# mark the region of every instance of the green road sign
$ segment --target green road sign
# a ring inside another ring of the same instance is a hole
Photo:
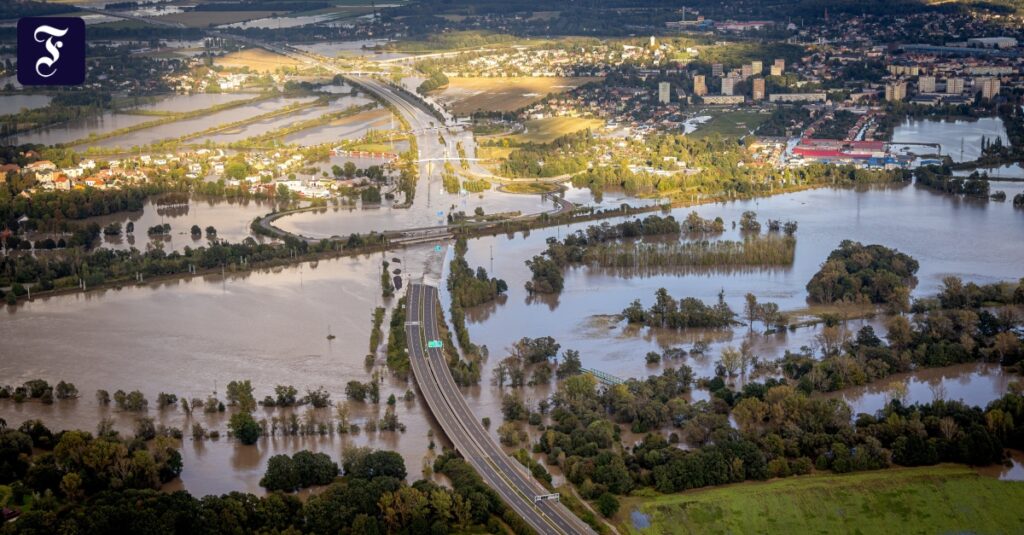
[[[430,348],[442,348],[442,344],[441,340],[429,340],[427,343],[427,347]]]

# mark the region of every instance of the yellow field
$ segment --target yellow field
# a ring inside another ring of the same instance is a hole
[[[517,142],[548,143],[559,137],[589,128],[594,129],[600,128],[605,123],[599,119],[568,117],[554,117],[542,119],[526,121],[526,132],[510,136],[510,140]]]
[[[514,111],[531,104],[551,93],[560,93],[599,79],[587,77],[526,77],[504,78],[472,77],[452,77],[448,86],[439,93],[439,99],[450,104],[455,115],[465,115],[478,111]]]
[[[201,28],[226,24],[230,24],[268,17],[276,13],[272,11],[202,11],[194,12],[183,12],[164,15],[155,18],[163,21],[181,23],[188,27]]]
[[[274,72],[283,67],[291,68],[301,65],[301,63],[289,57],[271,52],[260,48],[251,48],[228,54],[215,60],[215,64],[222,67],[235,68],[248,67],[251,71],[266,72]]]
[[[483,159],[506,159],[513,149],[508,147],[500,147],[478,146],[476,152],[477,157]]]

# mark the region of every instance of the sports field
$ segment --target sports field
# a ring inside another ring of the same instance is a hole
[[[893,533],[902,535],[956,533],[993,534],[1021,533],[1024,526],[1024,510],[1020,506],[1024,497],[1024,482],[1003,481],[980,475],[973,469],[959,465],[941,465],[933,467],[901,468],[842,475],[826,474],[790,478],[764,482],[753,482],[650,498],[626,498],[615,520],[623,533],[656,534],[814,533],[819,534],[862,533]]]
[[[529,105],[552,93],[560,93],[599,79],[586,77],[531,77],[495,78],[485,77],[451,77],[448,86],[437,94],[438,99],[450,104],[456,115],[466,115],[478,111],[514,111]]]

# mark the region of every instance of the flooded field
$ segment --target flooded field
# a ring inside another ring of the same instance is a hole
[[[387,110],[382,108],[375,109],[333,121],[329,124],[304,130],[284,137],[284,144],[313,145],[339,142],[343,140],[363,138],[370,130],[389,130],[396,124],[391,113]]]
[[[909,119],[901,125],[895,128],[892,137],[892,143],[919,143],[940,144],[941,154],[950,156],[954,162],[970,161],[978,158],[981,154],[982,138],[986,138],[991,142],[998,138],[1005,145],[1009,144],[1004,125],[1001,118],[983,118],[975,120],[917,120]],[[935,154],[933,147],[913,147],[909,152],[915,154]]]
[[[339,401],[349,380],[369,381],[372,373],[364,365],[372,308],[393,303],[379,298],[379,255],[326,261],[242,275],[209,276],[40,299],[1,311],[0,336],[5,342],[0,374],[10,384],[37,377],[75,381],[83,396],[79,400],[52,405],[0,403],[0,414],[10,423],[38,416],[53,427],[93,429],[101,416],[112,416],[121,430],[128,431],[137,416],[98,406],[92,395],[96,389],[141,389],[152,402],[160,390],[196,398],[219,392],[232,379],[251,379],[260,400],[277,384],[292,384],[301,390],[323,386]],[[501,235],[470,240],[468,262],[508,281],[509,293],[499,301],[467,312],[472,340],[491,349],[479,386],[463,390],[476,416],[501,422],[501,391],[490,384],[491,372],[513,342],[524,336],[554,336],[564,349],[579,350],[585,366],[623,377],[654,375],[673,362],[648,367],[643,354],[702,340],[712,345],[706,356],[683,359],[699,375],[711,375],[720,347],[751,337],[757,356],[773,359],[789,348],[812,345],[820,327],[805,327],[776,335],[749,334],[744,326],[731,331],[674,331],[629,327],[615,317],[635,297],[649,305],[657,288],[665,287],[676,297],[692,296],[713,302],[721,290],[734,310],[742,310],[743,295],[749,291],[788,310],[805,307],[805,284],[830,251],[846,238],[892,246],[917,258],[921,265],[917,295],[933,294],[947,273],[982,282],[1020,278],[1024,263],[1022,214],[1005,203],[970,202],[908,186],[865,190],[814,190],[763,199],[697,207],[701,217],[724,217],[729,228],[744,210],[756,210],[762,221],[773,218],[798,220],[796,264],[786,269],[659,275],[633,275],[580,268],[567,272],[565,292],[555,298],[530,298],[522,288],[530,273],[522,261],[544,249],[544,240],[586,225],[532,231],[527,237]],[[343,444],[350,442],[397,450],[404,456],[411,478],[417,478],[431,430],[441,437],[420,399],[410,403],[399,401],[397,414],[408,427],[406,434],[379,432],[350,436],[264,438],[255,446],[241,446],[227,439],[197,443],[186,437],[182,446],[186,470],[177,484],[197,494],[256,490],[269,455],[306,448],[324,451],[337,459]],[[857,411],[874,411],[885,401],[887,383],[898,380],[908,384],[908,401],[929,401],[937,395],[981,405],[1001,395],[1011,377],[993,366],[972,364],[893,377],[879,385],[833,393],[851,403]],[[322,235],[341,234],[386,224],[415,224],[416,212],[432,219],[428,210],[410,211],[406,221],[396,208],[302,214],[278,220]],[[389,253],[407,274],[440,274],[441,256],[430,244]],[[181,410],[150,409],[149,414],[168,425],[190,427]],[[402,395],[413,383],[388,375],[381,396]],[[352,421],[363,424],[383,407],[353,404]],[[192,416],[206,426],[226,431],[225,414]],[[523,391],[528,403],[536,403],[554,389],[551,385]],[[881,317],[850,321],[852,331],[869,324],[882,336]],[[416,201],[447,208],[447,199],[434,191]],[[534,203],[524,211],[548,208],[535,196],[517,196],[513,203]],[[312,413],[300,417],[326,420],[326,410]],[[259,409],[258,417],[284,416]],[[488,192],[484,197],[503,200],[507,197]],[[707,392],[694,392],[693,399],[706,399]],[[682,208],[673,214],[680,219],[690,211]],[[622,201],[609,194],[602,202]],[[739,236],[730,229],[722,238]],[[446,310],[449,296],[441,291]]]
[[[348,96],[335,99],[325,106],[314,106],[283,116],[266,119],[247,124],[243,126],[207,136],[200,137],[195,139],[195,143],[230,143],[267,133],[280,128],[286,127],[294,123],[316,118],[329,113],[341,112],[352,106],[359,106],[369,103],[370,99],[359,96]],[[325,138],[321,143],[332,141]]]
[[[66,123],[45,128],[34,130],[6,138],[3,142],[15,145],[22,144],[64,144],[86,138],[93,133],[99,135],[145,122],[153,120],[155,117],[110,112],[106,112],[98,116],[70,121]]]
[[[257,95],[250,93],[200,93],[196,94],[179,94],[162,97],[155,103],[138,106],[138,110],[183,113],[208,108],[229,102],[253,98]]]
[[[313,97],[297,98],[291,98],[279,97],[249,105],[242,106],[225,110],[201,117],[168,123],[99,141],[94,143],[84,143],[83,147],[93,146],[104,147],[120,147],[125,148],[152,143],[160,140],[179,137],[197,132],[214,126],[236,122],[258,115],[281,109],[294,104],[313,101]],[[144,116],[131,116],[141,118],[145,121],[154,120],[154,117]]]
[[[396,59],[410,56],[410,54],[390,52],[381,52],[373,48],[390,42],[385,39],[371,39],[369,40],[330,42],[322,42],[310,44],[300,44],[295,46],[303,50],[331,57],[364,57],[368,59],[379,60]]]
[[[28,110],[40,108],[47,106],[53,98],[49,95],[35,94],[9,94],[0,96],[0,113],[4,114],[15,113],[22,110]]]
[[[216,391],[221,399],[228,380],[251,378],[258,400],[271,393],[276,384],[292,384],[302,392],[324,386],[333,400],[342,400],[348,380],[370,381],[372,372],[364,366],[373,307],[392,303],[380,299],[378,272],[381,255],[368,257],[338,259],[242,275],[209,276],[41,299],[1,311],[0,335],[5,341],[0,373],[6,383],[18,383],[37,377],[74,381],[82,394],[81,399],[49,405],[0,401],[0,415],[11,423],[39,417],[55,429],[74,428],[93,430],[102,416],[114,417],[117,428],[129,433],[137,415],[99,406],[94,397],[96,389],[141,389],[151,401],[148,415],[165,424],[188,429],[191,424],[180,409],[157,410],[153,406],[158,391],[203,398]],[[398,401],[398,417],[408,428],[406,433],[378,432],[345,437],[268,439],[255,446],[241,446],[227,438],[195,444],[190,437],[184,440],[185,470],[181,479],[187,489],[200,495],[231,490],[258,491],[257,484],[270,454],[308,448],[313,443],[336,458],[346,440],[394,450],[404,455],[411,478],[417,478],[433,421],[418,398],[413,402]],[[351,421],[360,424],[384,411],[383,400],[393,393],[400,398],[413,383],[386,375],[381,391],[382,406],[352,404]],[[402,265],[417,275],[437,264],[432,247],[394,253],[403,259]],[[225,434],[227,417],[223,414],[194,414],[192,419]],[[326,409],[314,412],[316,419],[326,418]],[[439,429],[434,429],[439,444],[443,443]],[[338,337],[334,340],[325,339],[328,331]],[[270,417],[259,408],[258,417]],[[43,334],[61,332],[60,338]]]
[[[187,247],[195,248],[207,244],[206,236],[196,239],[190,233],[191,225],[199,225],[203,230],[208,226],[216,227],[218,238],[232,242],[240,242],[251,235],[250,226],[253,219],[274,211],[272,202],[251,200],[233,201],[193,199],[186,205],[162,206],[154,204],[152,199],[147,199],[141,212],[129,212],[87,219],[105,226],[113,222],[125,224],[133,221],[135,228],[134,237],[123,233],[119,236],[102,236],[103,247],[114,249],[127,249],[133,247],[144,250],[159,243],[165,251],[180,251]],[[171,225],[171,235],[153,239],[147,236],[146,229],[164,223]]]

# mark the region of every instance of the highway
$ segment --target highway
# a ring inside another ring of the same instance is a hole
[[[526,470],[521,464],[510,457],[495,443],[468,406],[452,377],[441,348],[426,348],[426,340],[440,340],[438,291],[436,287],[420,283],[411,283],[408,288],[406,330],[410,362],[420,390],[432,413],[456,448],[492,489],[539,534],[593,534],[592,529],[557,501],[547,500],[535,502],[535,497],[550,494]]]

